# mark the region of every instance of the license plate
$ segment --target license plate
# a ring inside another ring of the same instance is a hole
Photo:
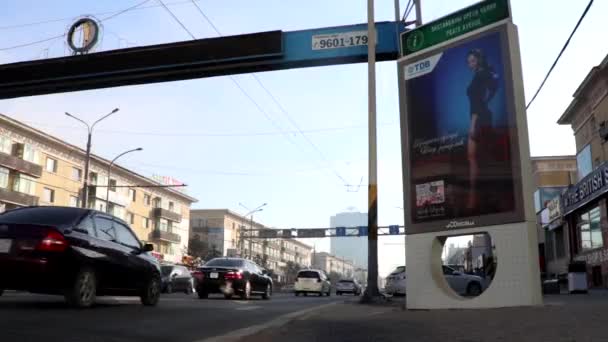
[[[218,277],[218,273],[213,272],[211,273],[210,274],[210,278],[213,279],[217,279]]]
[[[0,253],[9,253],[10,249],[11,249],[12,241],[11,239],[0,239]]]

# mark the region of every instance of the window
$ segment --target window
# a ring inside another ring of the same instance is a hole
[[[109,190],[115,192],[116,190],[116,184],[117,184],[115,179],[110,179],[108,184],[109,188]]]
[[[70,196],[70,201],[69,206],[74,207],[79,207],[79,198],[75,196]]]
[[[564,235],[564,231],[563,227],[559,227],[554,230],[555,240],[556,257],[558,258],[562,258],[566,256],[565,246]]]
[[[169,208],[167,208],[171,211],[174,211],[175,207],[174,203],[171,201],[169,203]]]
[[[72,179],[78,181],[80,181],[82,178],[82,171],[81,169],[76,167],[72,167]]]
[[[149,206],[150,206],[151,202],[151,196],[148,194],[144,194],[144,205]]]
[[[149,228],[150,222],[149,218],[145,217],[143,217],[142,220],[142,226],[145,228]]]
[[[168,221],[166,219],[162,219],[161,217],[159,224],[159,229],[162,231],[168,231]]]
[[[136,202],[136,191],[133,189],[129,188],[128,193],[129,191],[129,198],[130,198],[132,202]]]
[[[10,138],[4,136],[0,136],[0,152],[2,152],[6,154],[11,154],[12,147],[12,143],[10,139]]]
[[[2,188],[6,188],[8,187],[9,177],[9,169],[8,169],[1,167],[0,168],[0,187]]]
[[[95,217],[95,224],[97,233],[97,237],[103,240],[112,241],[116,241],[116,234],[114,230],[114,223],[111,219],[103,217]]]
[[[98,174],[94,172],[90,172],[89,175],[89,181],[92,185],[96,185],[98,180]]]
[[[95,236],[95,231],[93,223],[93,220],[89,217],[87,217],[79,223],[77,227],[82,230],[87,232],[89,235],[94,236]]]
[[[157,197],[155,199],[154,197],[153,204],[154,208],[161,208],[161,198]]]
[[[141,248],[140,241],[136,238],[128,227],[119,222],[115,222],[114,227],[116,234],[117,241],[122,244],[130,247],[137,248]]]
[[[46,161],[46,165],[45,168],[47,172],[57,173],[57,160],[53,159],[54,158],[47,157]]]
[[[21,154],[22,159],[35,163],[38,163],[38,153],[31,145],[27,144],[23,144],[22,147],[22,156]]]
[[[126,221],[130,224],[134,224],[134,214],[129,212],[127,212],[126,217]]]
[[[53,189],[45,188],[43,190],[43,201],[50,203],[53,203],[55,198],[55,192]]]
[[[18,223],[39,224],[55,226],[73,226],[78,220],[82,218],[83,212],[81,209],[53,207],[30,207],[17,210],[8,211],[2,214],[1,218],[3,223]]]
[[[582,214],[578,217],[578,227],[580,235],[581,247],[583,251],[602,247],[603,245],[602,233],[600,223],[600,214],[599,207],[595,207],[589,211]]]

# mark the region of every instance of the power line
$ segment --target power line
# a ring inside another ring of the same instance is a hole
[[[7,30],[20,28],[25,27],[40,25],[57,22],[70,21],[74,19],[74,17],[63,17],[65,18],[49,19],[43,20],[35,22],[26,23],[11,25],[4,26],[0,26],[0,30]],[[183,0],[184,1],[180,1],[170,2],[166,3],[167,6],[172,6],[188,4],[193,0]],[[142,10],[161,7],[161,5],[151,5],[147,6],[143,6],[136,8],[131,10]],[[90,15],[95,16],[99,16],[109,14],[114,14],[118,11],[108,11],[104,12],[91,13]],[[194,0],[195,1],[202,1],[200,0]]]
[[[318,147],[303,131],[297,123],[291,116],[285,108],[278,100],[270,90],[264,85],[260,79],[256,74],[251,74],[258,84],[272,100],[276,104],[280,110],[288,120],[296,129],[299,134],[306,140],[308,144],[312,146],[315,151],[319,154],[322,160],[329,164],[329,161],[325,155]],[[204,18],[210,26],[211,26],[218,36],[222,36],[220,31],[194,0],[191,0],[192,4],[196,7],[198,11]],[[344,183],[347,187],[350,184],[334,169],[336,168],[331,168],[336,177],[340,179]]]
[[[529,108],[540,92],[562,55],[568,46],[573,36],[579,27],[583,20],[587,14],[594,0],[590,0],[588,4],[578,21],[570,35],[550,68],[542,82],[532,98],[526,106],[526,110]]]

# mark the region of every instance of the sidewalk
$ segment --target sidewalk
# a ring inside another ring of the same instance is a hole
[[[304,342],[325,341],[339,342],[344,341],[421,341],[462,342],[485,341],[577,341],[608,341],[608,291],[603,291],[582,295],[557,295],[545,296],[543,307],[530,307],[472,310],[403,311],[397,303],[371,306],[351,303],[342,303],[299,318],[277,329],[265,331],[245,339],[249,342],[276,341]]]

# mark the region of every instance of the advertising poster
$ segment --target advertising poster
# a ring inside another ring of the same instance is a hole
[[[407,114],[407,125],[409,170],[410,214],[412,226],[417,224],[434,223],[432,230],[437,230],[438,221],[444,221],[440,229],[464,228],[486,224],[498,224],[517,221],[519,165],[517,142],[516,115],[513,105],[511,71],[505,31],[493,30],[425,55],[403,64],[405,77],[405,106]],[[490,221],[488,215],[494,215]]]

